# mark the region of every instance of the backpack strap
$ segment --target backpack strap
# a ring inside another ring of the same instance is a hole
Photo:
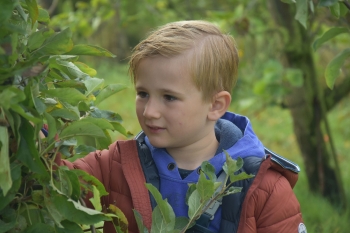
[[[270,154],[271,156],[271,160],[276,163],[278,164],[285,169],[289,170],[297,174],[300,172],[300,167],[295,163],[285,158],[270,150],[265,147],[265,154]]]
[[[145,136],[144,132],[142,130],[141,132],[137,134],[134,139],[138,142],[137,143],[138,155],[141,162],[141,166],[143,170],[146,181],[146,183],[149,183],[156,187],[158,191],[160,187],[160,181],[158,170],[156,166],[150,151],[144,140]],[[153,209],[155,208],[157,204],[153,196],[154,195],[149,194],[152,208]]]

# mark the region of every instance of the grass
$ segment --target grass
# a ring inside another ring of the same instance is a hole
[[[308,233],[346,233],[350,232],[350,213],[349,209],[341,213],[327,201],[321,197],[312,193],[308,189],[307,180],[303,162],[292,129],[292,120],[288,111],[275,107],[270,107],[260,112],[248,115],[252,123],[254,130],[266,147],[287,158],[299,164],[301,168],[299,179],[294,191],[300,203],[304,221],[307,227]],[[127,66],[123,65],[117,65],[103,64],[98,67],[98,77],[105,79],[106,83],[122,83],[128,86],[128,88],[104,101],[99,107],[117,112],[123,117],[124,123],[124,127],[132,133],[137,134],[140,130],[135,112],[134,102],[135,96],[135,92],[127,74]],[[344,125],[350,125],[349,108],[344,101],[335,109],[329,115],[330,125],[339,157],[342,174],[348,201],[348,205],[350,205],[350,187],[346,184],[350,184],[350,169],[348,169],[350,160],[348,153],[350,146],[350,127],[344,127]],[[116,132],[113,136],[115,140],[126,138]],[[230,109],[232,111],[239,108],[233,104]]]

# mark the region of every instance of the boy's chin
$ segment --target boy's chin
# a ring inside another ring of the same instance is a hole
[[[151,137],[153,136],[149,137],[148,135],[148,139],[150,143],[153,147],[160,148],[165,148],[167,147],[167,143],[163,142],[165,141],[160,141],[159,139],[155,139]]]
[[[166,147],[164,143],[161,143],[153,140],[149,140],[151,145],[154,147],[159,148],[165,148]]]

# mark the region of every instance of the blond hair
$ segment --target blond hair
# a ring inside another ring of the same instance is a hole
[[[224,90],[230,92],[235,84],[237,79],[237,73],[239,60],[235,42],[232,36],[222,33],[218,27],[211,23],[204,21],[195,20],[193,21],[182,21],[166,24],[150,34],[147,38],[139,43],[133,50],[129,64],[129,71],[133,84],[137,81],[136,73],[138,66],[142,59],[158,55],[166,57],[172,57],[189,52],[189,66],[190,74],[196,86],[203,94],[203,99],[207,101],[211,100],[214,95],[220,91]]]

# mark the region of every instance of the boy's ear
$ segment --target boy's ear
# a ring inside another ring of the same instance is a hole
[[[229,106],[231,102],[231,95],[229,92],[225,91],[222,91],[218,93],[213,97],[208,115],[208,119],[214,121],[215,121],[221,118],[225,113],[228,109]]]

